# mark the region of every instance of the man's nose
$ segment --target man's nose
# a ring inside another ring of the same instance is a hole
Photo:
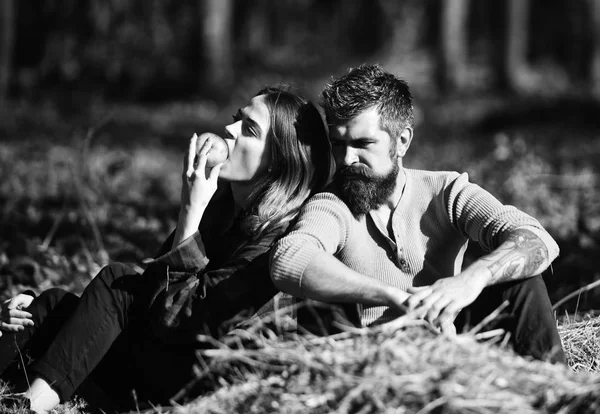
[[[350,146],[346,146],[344,150],[342,161],[343,165],[345,166],[349,166],[357,162],[358,162],[358,155],[356,149]]]

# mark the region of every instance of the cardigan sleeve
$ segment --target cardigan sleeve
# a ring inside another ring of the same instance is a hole
[[[478,242],[486,252],[492,251],[505,241],[510,232],[518,228],[528,229],[537,235],[546,246],[550,262],[558,256],[559,249],[557,244],[536,219],[512,206],[503,204],[491,194],[476,184],[469,182],[467,173],[451,175],[446,185],[444,193],[446,210],[450,220],[455,229],[469,239]]]
[[[177,246],[170,248],[173,242],[175,231],[170,235],[164,243],[157,256],[151,263],[157,263],[166,264],[172,271],[190,273],[197,273],[205,269],[209,262],[200,232],[196,231],[194,234],[183,241]]]
[[[290,232],[276,243],[271,253],[270,268],[272,279],[278,282],[278,286],[284,286],[284,291],[298,297],[302,297],[302,276],[305,269],[320,251],[324,251],[334,255],[342,249],[347,243],[352,216],[346,205],[335,195],[325,192],[313,196],[303,208],[296,223]]]

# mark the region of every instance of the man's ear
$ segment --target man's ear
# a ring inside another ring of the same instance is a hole
[[[399,158],[404,157],[412,141],[413,135],[413,128],[409,127],[405,127],[397,139],[397,154]]]

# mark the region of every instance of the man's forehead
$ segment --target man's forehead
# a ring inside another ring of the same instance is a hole
[[[360,113],[356,116],[346,121],[343,121],[329,126],[330,137],[339,138],[358,139],[366,135],[372,135],[381,132],[380,116],[376,108],[370,108]]]

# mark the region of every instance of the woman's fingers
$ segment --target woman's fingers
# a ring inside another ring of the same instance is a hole
[[[198,162],[195,168],[196,175],[205,174],[205,171],[209,152],[212,147],[212,142],[209,138],[205,138],[198,144],[201,145],[200,150],[198,154]]]
[[[216,183],[218,179],[220,172],[220,170],[223,165],[223,163],[219,163],[213,167],[210,173],[209,180],[214,182]]]
[[[16,323],[12,320],[20,320],[25,321],[28,325],[30,321],[32,325],[33,323],[32,319],[32,314],[21,310],[13,309],[14,310],[10,310],[9,315],[10,319],[10,323]]]
[[[0,325],[0,329],[7,332],[17,332],[22,331],[26,328],[23,325],[19,324],[10,324],[5,322],[1,322]]]
[[[184,174],[188,177],[190,176],[193,169],[195,156],[196,156],[196,148],[198,136],[195,132],[190,140],[188,151],[184,160]]]
[[[19,309],[26,308],[30,305],[34,298],[30,295],[24,294],[19,294],[5,303],[7,309]]]

